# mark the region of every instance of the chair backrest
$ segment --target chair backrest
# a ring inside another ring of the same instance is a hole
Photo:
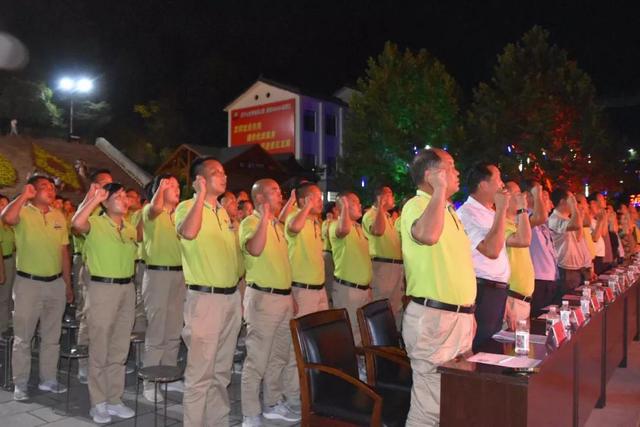
[[[309,314],[296,319],[292,319],[291,324],[297,355],[299,351],[299,362],[306,363],[315,363],[325,365],[339,369],[347,374],[357,378],[358,376],[357,361],[353,336],[347,311],[343,309],[332,309]]]
[[[370,303],[358,309],[358,321],[362,339],[363,346],[387,346],[400,347],[400,335],[396,327],[393,313],[388,299],[382,299]]]

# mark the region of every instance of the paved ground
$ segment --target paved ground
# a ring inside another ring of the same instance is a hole
[[[55,395],[38,391],[33,375],[30,389],[31,399],[25,402],[12,401],[12,392],[0,390],[0,427],[32,427],[37,426],[60,427],[81,427],[94,425],[89,416],[89,399],[86,385],[80,385],[73,375],[70,399],[70,413],[65,415],[60,412],[64,409],[66,394]],[[630,347],[628,368],[618,368],[608,386],[607,406],[603,409],[594,409],[586,427],[614,426],[627,427],[636,427],[640,425],[640,343],[634,342]],[[231,426],[241,425],[241,418],[239,374],[240,364],[236,362],[230,388],[230,395],[232,403]],[[181,393],[169,392],[167,426],[182,426],[182,416]],[[154,422],[153,405],[146,401],[140,395],[137,425],[143,427],[152,426]],[[134,407],[135,387],[134,375],[130,373],[127,377],[126,391],[124,398],[125,403]],[[134,420],[120,420],[114,419],[113,426],[134,426]],[[265,426],[289,426],[298,424],[265,422]],[[162,426],[162,404],[158,410],[159,417],[158,424]],[[65,381],[65,375],[61,373],[60,380]],[[35,365],[32,373],[37,372]]]

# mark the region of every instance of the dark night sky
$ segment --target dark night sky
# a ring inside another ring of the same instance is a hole
[[[378,53],[387,39],[404,47],[425,48],[442,61],[462,86],[468,100],[476,83],[489,78],[496,56],[507,43],[515,41],[536,23],[551,31],[551,40],[568,51],[571,58],[593,77],[600,96],[607,98],[640,94],[639,52],[640,38],[638,13],[631,2],[610,6],[608,2],[476,1],[455,2],[329,1],[181,1],[5,0],[0,0],[0,28],[19,37],[30,48],[31,62],[23,72],[28,77],[44,80],[53,86],[60,75],[66,72],[79,72],[100,77],[95,98],[111,101],[119,121],[131,115],[133,104],[164,97],[173,99],[189,120],[191,133],[188,139],[217,144],[224,142],[225,119],[222,108],[262,73],[269,78],[327,95],[345,84],[352,84],[363,73],[367,58]],[[638,122],[637,115],[626,112],[620,120],[614,112],[612,122],[624,129],[629,123]]]

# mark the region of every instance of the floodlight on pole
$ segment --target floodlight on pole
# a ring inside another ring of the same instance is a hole
[[[67,77],[65,76],[58,81],[58,89],[69,94],[70,104],[69,127],[69,137],[72,138],[73,134],[73,125],[74,103],[74,95],[78,93],[86,94],[92,91],[94,87],[93,80],[86,77],[75,78]]]

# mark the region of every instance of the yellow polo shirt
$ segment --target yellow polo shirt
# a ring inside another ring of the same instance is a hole
[[[385,212],[385,228],[384,232],[381,236],[377,236],[371,233],[371,228],[375,221],[378,210],[378,208],[374,206],[367,211],[363,217],[362,222],[364,232],[368,240],[369,250],[370,257],[378,257],[398,260],[402,259],[401,247],[399,234],[396,230],[389,214]]]
[[[237,272],[238,280],[240,280],[246,273],[242,251],[240,246],[239,233],[239,223],[232,223],[232,228],[234,233],[235,239],[238,267]]]
[[[260,286],[281,289],[290,289],[292,278],[291,269],[289,260],[287,243],[284,234],[284,228],[282,224],[275,220],[268,226],[266,243],[264,249],[260,255],[256,257],[250,254],[246,249],[247,241],[253,237],[260,221],[259,213],[255,210],[254,213],[246,218],[241,222],[239,231],[240,243],[245,263],[247,283],[254,283]]]
[[[511,247],[507,246],[506,248],[509,261],[511,268],[511,274],[508,283],[510,289],[524,296],[531,296],[534,289],[535,274],[530,252],[528,247]],[[505,224],[505,229],[506,239],[517,231],[517,224],[508,218]]]
[[[228,215],[225,209],[218,205],[213,207],[206,202],[203,207],[201,228],[196,238],[189,240],[180,237],[183,270],[186,283],[195,285],[230,288],[236,285],[238,280],[238,256],[234,232]],[[177,230],[188,214],[195,201],[195,197],[181,202],[176,209],[175,216]]]
[[[329,228],[329,226],[332,221],[328,220],[324,220],[322,223],[321,228],[321,233],[323,244],[323,250],[326,251],[331,252],[332,248],[331,249],[331,244],[328,232]]]
[[[12,255],[15,249],[15,238],[13,228],[4,224],[0,224],[0,235],[2,250],[2,255],[7,256]]]
[[[18,224],[14,226],[16,250],[16,270],[39,276],[52,276],[62,272],[62,259],[61,246],[68,245],[68,237],[64,215],[59,210],[51,209],[45,214],[29,202],[20,211]]]
[[[595,242],[594,243],[592,237],[591,228],[588,226],[583,226],[582,229],[583,233],[583,237],[586,243],[588,249],[591,256],[591,259],[594,259],[596,255],[596,251]]]
[[[107,214],[103,214],[89,217],[90,229],[85,235],[84,252],[87,265],[92,276],[96,276],[112,278],[131,278],[134,274],[134,265],[138,244],[136,240],[136,230],[130,223],[123,219],[122,225],[118,226]]]
[[[336,237],[336,231],[340,220],[336,220],[331,223],[329,227],[329,235],[331,240],[333,260],[335,267],[334,273],[335,277],[360,285],[369,285],[372,279],[372,264],[370,259],[368,242],[360,224],[354,222],[348,234],[342,238]]]
[[[83,247],[84,245],[84,235],[72,235],[73,250],[73,254],[80,254],[84,257]],[[90,216],[98,216],[103,212],[103,208],[101,206],[97,206],[92,212]]]
[[[284,227],[288,250],[289,259],[292,271],[292,280],[301,283],[315,285],[320,285],[324,283],[324,259],[322,254],[323,246],[321,235],[321,226],[317,220],[308,215],[302,229],[299,233],[294,234],[289,231],[289,225],[295,216],[300,212],[300,208],[296,208],[287,216]]]
[[[180,266],[182,262],[180,248],[180,242],[176,231],[175,222],[175,213],[164,210],[152,220],[149,216],[151,205],[149,204],[142,209],[143,227],[143,243],[146,263],[150,265],[161,266]]]
[[[452,205],[445,207],[443,231],[437,243],[430,246],[417,242],[413,237],[411,230],[414,223],[420,218],[431,199],[430,195],[418,189],[416,195],[405,204],[400,218],[401,224],[401,231],[402,249],[407,286],[407,295],[428,298],[453,305],[470,305],[474,303],[476,296],[476,280],[471,257],[471,245],[463,226]]]

